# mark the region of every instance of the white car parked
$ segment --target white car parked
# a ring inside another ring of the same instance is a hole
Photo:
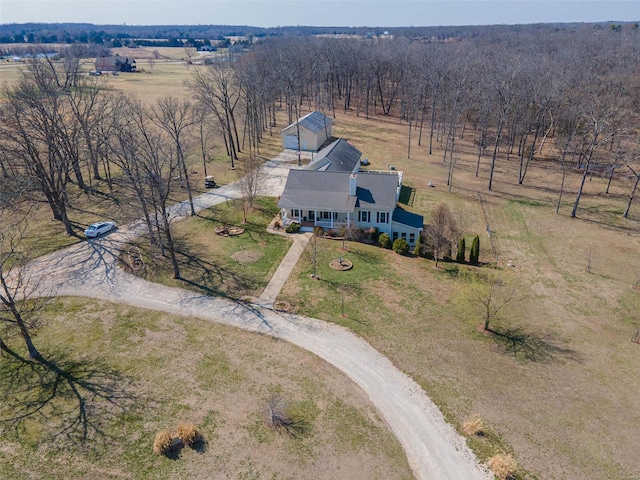
[[[115,222],[110,221],[98,222],[92,224],[84,230],[85,237],[96,237],[103,234],[116,229],[116,225]]]

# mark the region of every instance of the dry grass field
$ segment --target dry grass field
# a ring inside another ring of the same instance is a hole
[[[51,442],[47,437],[49,424],[73,413],[73,396],[59,398],[42,411],[43,421],[28,421],[18,436],[4,435],[0,444],[0,478],[57,480],[80,479],[267,479],[271,478],[404,479],[412,478],[403,450],[359,388],[337,370],[308,352],[272,338],[206,322],[100,302],[75,299],[57,299],[45,310],[37,341],[43,354],[75,366],[74,373],[85,381],[103,381],[115,372],[119,377],[118,386],[134,397],[134,404],[125,412],[119,412],[117,400],[111,408],[115,416],[94,442],[79,444],[60,438]],[[152,450],[155,434],[165,429],[174,434],[180,423],[194,423],[205,440],[192,448],[183,448],[176,459],[157,455]],[[264,420],[272,394],[285,401],[292,417],[303,427],[298,438],[267,427]],[[3,381],[15,367],[4,355],[0,360]]]
[[[522,467],[520,478],[557,479],[640,479],[640,465],[635,446],[640,414],[640,373],[635,366],[640,358],[640,345],[630,342],[640,323],[640,291],[631,287],[640,277],[640,203],[633,206],[628,219],[622,218],[630,186],[624,178],[616,178],[608,194],[604,194],[607,180],[596,176],[587,182],[576,219],[569,216],[582,173],[569,169],[559,215],[554,213],[560,177],[548,146],[531,166],[523,185],[517,185],[517,159],[498,158],[493,191],[486,190],[489,157],[482,157],[479,177],[475,178],[476,153],[470,132],[456,142],[457,163],[451,193],[445,184],[448,166],[443,163],[441,145],[435,142],[433,155],[428,154],[428,133],[423,133],[422,146],[417,146],[417,131],[412,136],[412,155],[407,159],[407,127],[394,118],[345,115],[338,110],[332,132],[351,141],[371,162],[371,169],[393,167],[404,172],[405,184],[416,190],[409,209],[428,217],[432,208],[441,201],[464,213],[467,240],[479,233],[483,268],[444,263],[436,270],[430,260],[405,257],[374,247],[351,243],[346,257],[353,261],[355,269],[340,276],[325,265],[338,255],[336,243],[321,242],[320,282],[309,280],[310,265],[303,257],[278,300],[292,310],[345,325],[363,337],[418,381],[457,428],[477,413],[484,419],[489,434],[468,439],[484,462],[500,448],[512,453]],[[528,336],[506,340],[480,332],[481,318],[469,301],[465,271],[491,271],[521,286],[522,299],[495,321],[494,327],[520,329]],[[150,104],[164,95],[190,95],[183,82],[190,76],[185,64],[157,62],[149,73],[127,74],[104,79],[114,90],[133,94]],[[80,226],[113,209],[108,199],[76,195],[72,215]],[[47,233],[37,245],[42,252],[71,242],[43,210],[40,219]],[[213,173],[220,183],[234,180],[220,140],[214,147]],[[279,136],[265,138],[264,157],[279,151]],[[115,209],[119,221],[127,221],[133,214]],[[489,245],[484,214],[491,227],[493,248]],[[195,155],[191,160],[201,182],[199,161]],[[285,112],[280,112],[278,129],[285,126]],[[591,273],[585,271],[589,254],[591,258]]]

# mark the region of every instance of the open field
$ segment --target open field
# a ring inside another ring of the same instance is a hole
[[[0,478],[76,479],[87,478],[113,479],[308,478],[356,478],[407,479],[412,477],[401,447],[360,390],[343,374],[308,352],[271,338],[205,322],[100,302],[60,298],[47,307],[38,339],[42,352],[62,364],[74,365],[74,373],[85,381],[107,382],[109,378],[118,376],[117,385],[136,400],[126,413],[119,412],[117,399],[111,407],[115,416],[95,442],[81,445],[60,438],[52,442],[46,436],[54,421],[64,417],[67,406],[73,416],[73,398],[61,397],[42,411],[41,419],[28,421],[19,436],[4,434],[0,450]],[[177,460],[155,455],[152,449],[155,434],[164,429],[174,431],[180,422],[196,424],[205,440],[194,449],[184,448]],[[263,419],[271,394],[278,395],[287,402],[296,418],[305,422],[305,430],[299,438],[266,428]],[[0,359],[4,376],[15,372],[16,366],[4,357]]]

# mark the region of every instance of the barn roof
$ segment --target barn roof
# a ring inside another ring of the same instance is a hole
[[[325,129],[326,127],[330,126],[333,120],[332,119],[317,111],[313,111],[299,119],[283,129],[283,131],[288,129],[298,124],[302,127],[306,128],[314,133],[318,133]]]
[[[343,139],[338,139],[326,147],[319,151],[314,160],[307,165],[304,169],[313,170],[339,172],[352,172],[357,170],[362,152]]]

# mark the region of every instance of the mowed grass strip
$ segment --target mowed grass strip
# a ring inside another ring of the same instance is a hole
[[[97,401],[105,410],[96,409],[96,403],[87,404],[90,422],[99,421],[103,432],[82,445],[63,438],[51,441],[54,423],[74,414],[74,396],[55,397],[39,416],[28,418],[18,431],[4,431],[0,448],[0,478],[37,478],[45,480],[98,478],[107,479],[316,478],[330,477],[341,479],[364,478],[412,479],[402,448],[359,388],[335,368],[306,351],[275,339],[193,319],[177,317],[110,303],[71,298],[54,299],[41,314],[42,324],[36,339],[41,352],[49,358],[64,358],[85,381],[109,382],[111,376],[118,375],[118,385],[136,400],[124,411],[118,410],[119,402]],[[194,449],[183,448],[178,458],[172,459],[152,453],[155,434],[165,429],[175,436],[180,423],[194,424],[205,440]],[[305,422],[304,435],[295,438],[267,427],[263,421],[270,397],[275,394],[284,400],[291,415]],[[0,360],[0,369],[21,375],[4,355]],[[97,412],[110,413],[109,419],[91,417]],[[10,411],[2,411],[8,404],[0,406],[4,418]]]

